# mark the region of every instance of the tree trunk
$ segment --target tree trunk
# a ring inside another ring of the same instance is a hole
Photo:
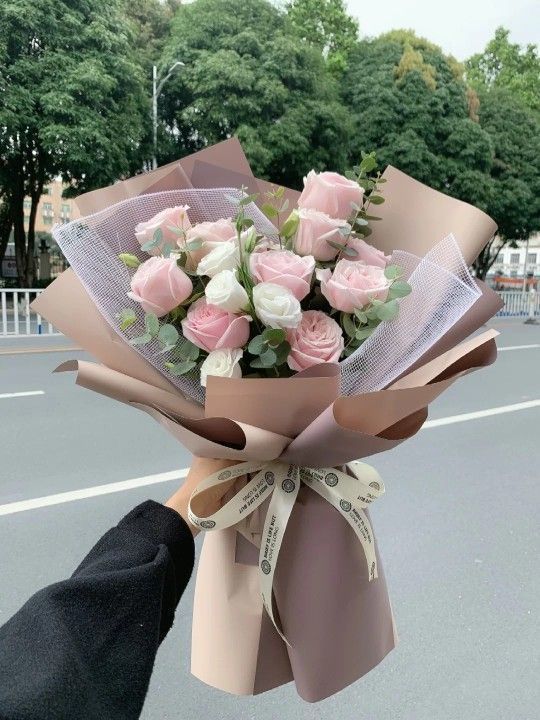
[[[1,271],[2,265],[13,224],[9,205],[4,200],[0,206],[0,277],[1,275]]]
[[[481,280],[485,280],[486,276],[498,257],[500,250],[510,241],[497,237],[493,237],[491,241],[486,245],[473,264],[476,277]],[[492,254],[494,245],[497,240],[500,243],[497,247],[497,252]]]

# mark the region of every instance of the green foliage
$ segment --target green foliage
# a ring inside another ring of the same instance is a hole
[[[266,328],[262,333],[252,338],[247,348],[249,353],[255,357],[250,363],[250,367],[256,369],[275,370],[279,366],[284,365],[290,352],[291,348],[290,344],[286,341],[286,333],[283,329]]]
[[[498,27],[494,37],[488,44],[483,52],[474,55],[466,62],[466,70],[468,82],[479,92],[488,89],[505,89],[517,100],[525,106],[540,112],[540,59],[537,46],[530,44],[523,48],[519,45],[511,43],[509,39],[509,31],[502,27]]]
[[[286,6],[288,18],[296,35],[316,47],[326,59],[331,71],[339,73],[346,68],[348,55],[358,39],[358,22],[348,14],[343,0],[290,0]]]
[[[169,144],[162,159],[175,157],[234,135],[239,137],[256,174],[296,188],[309,168],[344,170],[350,130],[349,113],[339,100],[338,88],[328,71],[320,52],[306,43],[299,43],[284,13],[264,0],[198,0],[179,9],[173,22],[171,38],[167,45],[164,62],[181,59],[187,66],[169,82],[162,104],[164,121],[169,131]]]
[[[144,95],[141,72],[131,46],[130,26],[122,15],[120,0],[4,0],[0,5],[0,76],[2,80],[2,102],[0,106],[0,194],[12,212],[18,269],[21,281],[31,287],[35,241],[34,224],[38,201],[45,183],[61,174],[75,192],[107,184],[132,171],[140,165],[137,151],[148,106]],[[24,230],[23,203],[25,195],[30,197],[32,205],[28,232]]]

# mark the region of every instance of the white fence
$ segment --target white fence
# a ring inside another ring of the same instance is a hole
[[[41,316],[31,310],[30,303],[43,291],[39,289],[0,289],[0,306],[1,310],[0,337],[24,337],[44,335],[60,335],[49,322],[43,320]]]
[[[513,290],[509,291],[503,291],[499,292],[505,304],[496,316],[501,317],[515,317],[519,316],[523,317],[531,315],[531,298],[533,306],[532,310],[535,316],[540,316],[540,292],[536,292],[531,296],[529,292],[524,293],[520,290]]]
[[[30,304],[42,290],[38,289],[0,289],[0,304],[1,312],[0,337],[24,337],[46,335],[60,335],[53,326],[30,309]],[[530,301],[528,292],[524,294],[520,291],[513,290],[499,292],[506,305],[498,314],[499,317],[524,317],[530,314]],[[534,300],[534,316],[540,316],[540,292],[536,292]]]

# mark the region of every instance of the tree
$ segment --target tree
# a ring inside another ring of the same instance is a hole
[[[540,116],[536,111],[516,103],[514,93],[502,88],[493,87],[480,92],[479,116],[481,127],[489,134],[494,150],[494,159],[490,173],[493,184],[493,192],[488,210],[498,224],[498,234],[481,253],[475,265],[477,277],[484,278],[496,259],[501,248],[516,241],[529,239],[530,235],[540,230]]]
[[[288,17],[295,33],[301,38],[316,47],[327,59],[330,68],[334,71],[341,72],[346,68],[348,55],[358,40],[358,22],[347,13],[343,0],[291,0],[286,5]]]
[[[349,55],[349,68],[344,78],[344,100],[354,113],[355,126],[354,141],[351,148],[351,160],[356,160],[362,150],[377,148],[381,164],[393,164],[422,182],[489,211],[493,188],[490,172],[494,150],[490,136],[477,122],[478,100],[463,81],[463,68],[454,58],[445,56],[438,47],[408,31],[394,31],[373,40],[362,40]]]
[[[31,287],[34,276],[35,222],[38,202],[46,183],[61,174],[73,193],[103,185],[140,167],[138,151],[149,106],[144,94],[140,67],[134,59],[130,26],[121,13],[121,0],[4,0],[0,6],[0,73],[3,101],[0,111],[0,188],[3,203],[13,222],[17,266],[20,282]],[[31,201],[28,229],[25,232],[23,204],[26,195]]]
[[[467,80],[476,89],[480,91],[488,89],[504,89],[529,108],[540,111],[540,58],[536,44],[530,44],[523,48],[519,45],[511,43],[509,39],[509,30],[499,26],[496,31],[494,37],[488,44],[483,52],[474,55],[466,62]]]
[[[166,64],[180,58],[187,66],[168,83],[162,102],[168,146],[162,146],[161,161],[235,135],[239,137],[255,172],[264,177],[296,187],[310,167],[344,169],[350,128],[349,114],[339,101],[337,85],[328,72],[321,54],[292,34],[285,14],[264,0],[199,0],[195,3],[181,6],[176,14],[164,59]]]

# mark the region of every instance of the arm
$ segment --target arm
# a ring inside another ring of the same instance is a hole
[[[171,497],[166,506],[150,501],[139,505],[101,538],[68,580],[56,583],[39,591],[0,630],[0,719],[5,720],[37,720],[46,717],[57,720],[80,718],[87,720],[130,720],[140,716],[158,647],[173,623],[175,609],[191,575],[194,562],[194,545],[192,532],[186,520],[189,495],[201,478],[219,468],[220,461],[202,461],[194,458],[193,468],[183,486]]]

